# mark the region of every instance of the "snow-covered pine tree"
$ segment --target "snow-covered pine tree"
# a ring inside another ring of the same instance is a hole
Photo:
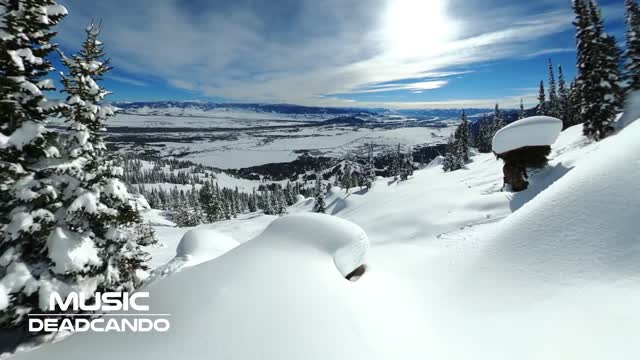
[[[556,82],[553,64],[551,59],[548,59],[548,93],[547,115],[555,117],[558,117],[558,99],[556,86]]]
[[[525,108],[524,107],[523,100],[521,97],[520,102],[520,108],[518,117],[519,121],[520,119],[524,119],[526,116]]]
[[[447,150],[443,163],[443,170],[446,172],[454,171],[462,168],[464,165],[463,155],[460,149],[460,145],[453,135],[448,139]]]
[[[148,254],[141,249],[140,244],[145,241],[140,238],[137,229],[143,225],[139,212],[132,204],[132,198],[121,179],[123,169],[114,165],[113,161],[108,159],[102,133],[108,118],[114,115],[113,106],[101,104],[109,92],[97,84],[111,68],[104,59],[103,45],[98,39],[100,28],[92,23],[86,30],[86,38],[80,51],[70,58],[62,55],[62,62],[68,69],[68,74],[62,76],[67,105],[62,112],[70,124],[70,135],[68,157],[65,164],[58,166],[57,172],[62,175],[59,179],[59,186],[63,187],[62,208],[57,211],[59,220],[55,230],[61,237],[59,241],[68,242],[73,238],[81,244],[95,244],[101,263],[88,273],[97,278],[99,291],[132,291],[142,280],[141,276],[147,268]]]
[[[635,91],[640,90],[640,7],[636,0],[625,0],[626,34],[626,48],[625,59],[625,77],[628,83],[627,86],[628,91]]]
[[[353,184],[352,174],[351,167],[347,164],[345,164],[344,169],[344,173],[341,179],[341,186],[344,188],[346,193],[349,193],[349,191]]]
[[[212,223],[219,220],[221,217],[221,210],[219,200],[216,196],[215,189],[210,181],[206,181],[202,187],[199,192],[199,199],[205,218],[208,223]]]
[[[454,135],[456,143],[458,142],[463,161],[466,163],[469,159],[469,149],[471,141],[470,137],[471,135],[471,131],[469,125],[468,119],[464,110],[463,109],[461,116],[461,122],[456,131]]]
[[[263,194],[264,207],[263,208],[264,214],[269,215],[274,215],[275,213],[272,202],[272,195],[268,188],[265,187]]]
[[[505,122],[501,111],[498,104],[496,104],[494,112],[494,119],[491,127],[491,131],[486,140],[487,142],[486,146],[489,148],[487,152],[491,152],[492,142],[495,133],[501,129],[505,126]]]
[[[410,150],[405,154],[404,153],[403,159],[402,166],[400,174],[400,178],[403,182],[404,181],[408,180],[409,176],[413,175],[414,169],[413,164],[413,160],[412,149],[408,149]],[[468,130],[468,126],[467,124],[467,128]],[[469,135],[467,132],[467,136]]]
[[[318,174],[316,174],[316,181],[315,185],[314,192],[315,201],[313,211],[317,213],[325,213],[325,210],[324,193],[322,185],[321,176]]]
[[[248,205],[249,211],[252,212],[256,212],[258,208],[258,202],[257,195],[255,189],[256,188],[253,188],[252,193],[249,200]]]
[[[292,185],[290,181],[288,181],[286,185],[285,196],[287,205],[290,206],[294,204],[295,202],[295,197]]]
[[[538,106],[536,114],[539,115],[546,115],[547,113],[546,95],[545,93],[544,82],[540,80],[539,89],[538,102]]]
[[[493,125],[491,121],[490,121],[485,114],[480,122],[480,128],[478,132],[477,139],[475,142],[477,148],[479,152],[483,153],[487,153],[491,152],[492,130]]]
[[[375,180],[376,175],[375,172],[375,168],[373,150],[373,143],[369,143],[367,147],[367,154],[366,163],[363,172],[364,172],[363,177],[363,181],[362,186],[368,189],[371,188]]]
[[[54,228],[60,193],[54,188],[47,161],[58,156],[60,151],[54,146],[55,134],[47,130],[45,119],[58,111],[57,102],[48,101],[42,91],[53,89],[53,81],[45,78],[53,68],[47,56],[57,47],[50,41],[55,34],[52,30],[67,13],[66,9],[52,0],[6,0],[0,2],[0,101],[0,281],[5,285],[0,287],[0,328],[18,327],[25,323],[27,314],[32,311],[43,312],[39,305],[47,302],[47,291],[38,292],[41,286],[55,290],[59,284],[74,286],[81,280],[72,278],[58,283],[51,269],[61,270],[66,265],[60,261],[57,265],[50,256],[49,238]],[[78,261],[74,264],[83,270],[100,262],[95,253],[87,253],[86,261]]]
[[[563,70],[562,66],[558,66],[558,98],[557,115],[563,122],[563,129],[569,127],[571,117],[569,113],[570,94],[565,81]]]
[[[603,23],[600,10],[593,0],[573,0],[573,7],[576,17],[574,24],[576,28],[577,50],[577,64],[578,72],[576,80],[576,87],[580,101],[580,113],[584,121],[583,133],[596,140],[604,139],[613,129],[612,124],[618,110],[621,106],[623,92],[620,87],[620,75],[619,71],[620,51],[617,47],[615,39],[604,32]]]
[[[281,215],[286,214],[287,211],[286,206],[286,200],[284,194],[282,190],[278,185],[274,190],[273,194],[274,202],[274,208],[275,212],[277,215]]]

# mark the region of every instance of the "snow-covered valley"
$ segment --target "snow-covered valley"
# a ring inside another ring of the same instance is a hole
[[[382,149],[391,149],[399,143],[408,148],[418,145],[443,144],[451,134],[458,115],[457,111],[451,117],[441,118],[434,116],[425,117],[373,115],[352,110],[344,113],[314,114],[287,114],[217,109],[206,111],[190,108],[169,108],[154,111],[146,108],[131,110],[115,116],[109,127],[108,142],[123,151],[147,152],[163,156],[173,156],[222,169],[241,168],[271,163],[290,162],[303,153],[341,158],[348,154],[362,151],[366,144],[373,142]]]
[[[283,217],[254,214],[197,227],[196,240],[211,244],[203,247],[190,245],[194,254],[216,259],[183,269],[149,285],[152,312],[171,314],[171,331],[161,334],[81,333],[42,348],[16,355],[14,359],[85,358],[111,359],[109,348],[116,348],[129,359],[199,359],[203,358],[264,359],[387,359],[408,358],[459,359],[623,359],[640,352],[635,330],[640,321],[636,307],[640,300],[640,240],[636,223],[639,212],[640,121],[614,135],[596,144],[583,138],[580,125],[566,130],[554,145],[549,166],[531,175],[529,189],[519,193],[502,192],[501,162],[489,154],[475,154],[466,169],[445,174],[436,162],[402,183],[380,177],[370,191],[334,187],[326,199],[328,215],[305,215],[312,210],[314,199],[303,200],[288,209],[290,215]],[[145,215],[154,223],[161,245],[151,249],[156,267],[175,257],[180,238],[189,228],[176,229],[152,209]],[[352,264],[366,263],[366,272],[356,283],[345,280],[336,266],[336,249],[348,248]],[[234,248],[222,256],[210,246],[219,242],[219,248]],[[363,245],[359,230],[366,234],[368,247]],[[240,245],[229,246],[230,239]]]

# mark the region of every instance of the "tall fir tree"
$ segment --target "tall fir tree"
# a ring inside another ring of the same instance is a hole
[[[321,175],[317,174],[316,175],[316,181],[314,189],[314,193],[315,201],[313,211],[317,213],[325,213],[326,209],[325,208],[324,193],[321,179]]]
[[[524,109],[523,99],[520,99],[520,105],[518,117],[519,121],[520,119],[524,119],[526,116],[525,107]]]
[[[538,106],[536,114],[539,115],[546,115],[547,113],[547,107],[545,90],[543,81],[540,81],[539,87],[538,102]]]
[[[630,91],[635,91],[640,90],[640,7],[636,0],[625,0],[626,37],[625,68],[625,76],[627,83],[627,89]]]
[[[492,134],[493,123],[488,119],[485,114],[480,122],[480,128],[477,135],[477,139],[475,142],[477,148],[479,152],[483,153],[487,153],[491,152],[491,148]]]
[[[368,189],[372,187],[375,180],[376,175],[375,171],[374,154],[373,143],[369,143],[367,146],[367,154],[366,163],[364,167],[363,173],[363,181],[362,186]]]
[[[48,101],[43,91],[53,89],[53,81],[45,78],[53,69],[48,56],[57,48],[50,40],[56,35],[52,29],[66,16],[67,10],[52,0],[6,0],[0,2],[0,91],[0,260],[0,281],[5,284],[0,305],[0,327],[5,328],[24,325],[27,314],[33,311],[40,312],[48,309],[38,306],[47,303],[49,299],[39,299],[47,293],[38,289],[50,287],[55,290],[58,285],[77,285],[82,279],[60,277],[50,269],[62,270],[63,264],[57,264],[51,257],[49,236],[54,232],[60,194],[51,180],[52,173],[48,166],[51,160],[59,156],[59,150],[54,146],[55,134],[47,130],[45,119],[58,111],[57,103]],[[97,256],[91,253],[85,262],[76,264],[84,271],[100,262]],[[4,283],[4,279],[14,279]]]
[[[469,159],[469,149],[471,141],[470,136],[471,136],[471,132],[467,116],[465,111],[463,109],[461,116],[461,122],[456,131],[454,135],[455,140],[459,143],[459,150],[462,156],[462,160],[466,163]]]
[[[219,220],[221,218],[221,214],[220,199],[217,198],[216,194],[215,189],[210,181],[206,181],[199,192],[199,200],[205,217],[208,223],[212,223]]]
[[[547,115],[555,117],[558,117],[558,107],[559,109],[557,91],[556,86],[556,82],[553,64],[551,59],[548,59],[548,104]]]
[[[455,171],[461,169],[464,165],[464,160],[463,155],[461,149],[460,142],[455,139],[455,135],[453,135],[448,139],[447,150],[443,162],[443,171],[448,172]]]
[[[570,122],[571,116],[569,112],[570,108],[570,90],[567,86],[564,76],[564,74],[562,66],[558,66],[558,98],[557,115],[563,122],[563,129],[565,129],[569,126]]]
[[[597,140],[605,138],[613,129],[612,123],[615,118],[617,111],[621,108],[623,92],[620,87],[620,51],[617,46],[614,38],[605,33],[601,13],[594,0],[573,0],[573,7],[576,18],[574,22],[576,29],[577,51],[577,68],[576,87],[580,103],[580,115],[584,121],[583,134]]]
[[[491,151],[491,146],[493,138],[496,132],[503,128],[505,125],[505,121],[502,112],[499,107],[499,103],[495,105],[494,115],[494,119],[491,127],[491,131],[488,137],[487,142],[487,146],[489,147],[489,151]]]
[[[139,247],[144,241],[137,236],[142,220],[137,208],[132,205],[132,196],[120,178],[123,172],[107,155],[103,137],[106,121],[115,114],[112,106],[103,104],[103,100],[110,93],[98,84],[110,69],[109,60],[104,60],[104,50],[102,42],[98,40],[100,28],[92,23],[86,30],[86,37],[79,52],[70,58],[62,55],[62,61],[69,73],[62,76],[67,107],[62,111],[70,126],[70,143],[67,162],[58,168],[63,175],[59,182],[64,188],[63,206],[57,213],[64,213],[64,220],[57,224],[56,232],[65,239],[82,239],[83,243],[94,243],[102,263],[87,273],[98,279],[98,291],[131,291],[139,285],[142,279],[140,274],[147,269],[148,254]]]

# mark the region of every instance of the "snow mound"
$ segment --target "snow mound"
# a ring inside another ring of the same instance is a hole
[[[356,283],[345,280],[332,265],[327,266],[336,251],[366,239],[361,229],[347,221],[325,215],[288,216],[275,220],[263,234],[216,259],[174,274],[149,286],[150,297],[148,303],[151,313],[170,314],[171,329],[164,333],[82,332],[32,351],[16,354],[15,359],[53,359],[82,360],[90,354],[93,359],[112,359],[114,348],[127,359],[153,360],[176,359],[271,359],[275,360],[380,359],[412,358],[426,349],[424,337],[430,335],[415,318],[419,310],[413,302],[407,303],[403,300],[413,298],[403,279],[372,269]]]
[[[176,257],[185,260],[184,266],[194,266],[217,257],[225,253],[238,245],[237,241],[227,235],[207,229],[194,229],[184,234],[176,250]]]
[[[616,128],[620,129],[624,128],[633,122],[640,118],[640,91],[635,91],[628,96],[625,106],[625,110],[623,114],[620,119],[616,123]]]
[[[535,116],[516,121],[506,126],[497,132],[493,139],[493,151],[497,154],[499,154],[527,146],[551,146],[557,139],[562,129],[562,121],[556,118],[545,116]]]
[[[304,201],[306,199],[303,195],[299,194],[295,196],[295,202],[298,203]]]
[[[438,167],[442,165],[444,161],[444,157],[440,155],[439,155],[433,159],[429,164],[427,164],[425,168],[427,168]]]
[[[299,213],[280,218],[271,223],[255,241],[268,241],[274,243],[287,243],[292,241],[299,245],[309,246],[330,254],[338,271],[345,277],[364,263],[366,254],[370,246],[368,238],[364,231],[360,227],[349,221],[328,215],[315,213]]]

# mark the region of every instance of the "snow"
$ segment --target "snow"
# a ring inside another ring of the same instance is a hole
[[[634,121],[640,118],[640,91],[636,91],[628,95],[626,102],[625,110],[623,114],[620,119],[616,123],[616,129],[623,129]]]
[[[499,192],[502,182],[501,163],[491,154],[474,154],[466,169],[444,174],[437,164],[418,171],[406,182],[378,178],[371,190],[332,188],[326,200],[328,215],[307,214],[313,206],[312,198],[289,207],[290,216],[279,217],[254,214],[197,228],[198,243],[224,234],[241,243],[226,254],[173,274],[149,286],[151,312],[171,314],[171,330],[161,334],[82,333],[32,351],[16,355],[14,359],[84,359],[89,354],[96,359],[112,359],[113,349],[134,359],[368,359],[540,359],[631,359],[640,354],[637,338],[640,296],[640,238],[635,220],[640,217],[640,142],[640,121],[599,142],[590,142],[581,135],[581,125],[566,129],[553,144],[548,167],[531,173],[529,188],[519,193]],[[357,264],[367,263],[367,272],[356,282],[344,280],[344,273]],[[173,252],[178,237],[173,236],[165,252]],[[159,236],[178,229],[163,226]]]
[[[80,272],[87,269],[88,266],[98,266],[101,262],[97,250],[92,240],[87,237],[81,237],[77,232],[66,231],[58,226],[50,235],[47,239],[47,245],[49,253],[49,258],[55,263],[51,270],[58,274],[64,274],[68,272]]]
[[[536,116],[519,120],[512,123],[499,130],[495,135],[493,139],[493,152],[499,154],[527,146],[550,146],[555,142],[562,129],[562,121],[553,117],[543,116]]]
[[[9,136],[2,136],[0,139],[0,147],[5,148],[3,147],[13,146],[18,149],[22,149],[22,147],[33,142],[33,140],[37,138],[42,136],[46,131],[45,127],[41,124],[33,121],[26,121],[22,123],[21,127],[17,129]]]
[[[213,259],[225,253],[238,245],[238,242],[224,234],[209,230],[203,229],[195,229],[187,232],[182,238],[176,250],[176,256],[185,260],[185,266],[194,266],[206,261]]]
[[[310,213],[300,213],[280,218],[273,222],[269,226],[256,240],[268,239],[273,244],[293,242],[290,246],[301,246],[301,243],[315,247],[331,255],[336,268],[344,277],[364,263],[366,254],[370,245],[366,234],[360,227],[351,222],[324,214]]]

